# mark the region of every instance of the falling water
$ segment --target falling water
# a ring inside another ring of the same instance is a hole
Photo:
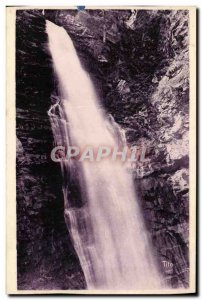
[[[64,180],[63,191],[65,203],[65,219],[86,280],[88,289],[130,289],[134,290],[147,289],[156,289],[160,287],[160,280],[139,207],[132,180],[120,161],[112,161],[108,158],[98,162],[61,161],[61,167]],[[49,48],[60,87],[60,99],[48,111],[56,145],[73,145],[83,149],[87,144],[97,149],[100,145],[116,147],[122,135],[115,124],[112,129],[112,123],[101,108],[100,104],[89,75],[82,67],[71,39],[64,29],[48,21],[46,21],[46,30],[48,34]],[[82,201],[78,203],[70,197],[70,188],[68,183],[78,181]]]

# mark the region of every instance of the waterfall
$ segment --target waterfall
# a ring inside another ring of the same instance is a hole
[[[121,290],[125,289],[136,290],[160,289],[160,279],[153,253],[134,189],[133,181],[130,174],[128,174],[120,160],[113,161],[107,158],[98,162],[70,160],[64,160],[60,162],[64,181],[63,188],[65,207],[65,219],[86,280],[88,289],[114,289]],[[56,145],[72,145],[84,149],[88,144],[96,149],[100,146],[116,147],[120,136],[124,135],[113,124],[112,117],[107,117],[100,103],[92,82],[88,74],[82,67],[71,39],[65,30],[46,20],[46,29],[48,36],[48,44],[50,53],[52,57],[55,72],[58,79],[60,91],[60,99],[53,104],[48,112],[50,119]],[[70,192],[70,182],[77,184],[82,199],[74,199]],[[123,138],[121,143],[125,142]]]

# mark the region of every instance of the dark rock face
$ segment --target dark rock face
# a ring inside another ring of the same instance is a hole
[[[47,111],[50,106],[50,95],[54,87],[51,61],[46,49],[47,45],[47,38],[45,32],[45,21],[41,12],[35,11],[17,11],[16,34],[16,106],[17,110],[16,119],[17,149],[17,221],[18,285],[18,289],[76,289],[85,288],[85,283],[81,269],[78,260],[71,243],[69,235],[64,220],[63,197],[61,189],[62,181],[59,166],[51,161],[50,155],[53,145],[53,138],[47,113]]]
[[[133,171],[137,191],[160,266],[168,284],[173,287],[187,287],[189,271],[188,248],[189,196],[188,168],[189,162],[188,155],[189,106],[188,15],[187,11],[173,11],[87,10],[83,11],[69,10],[45,10],[44,15],[41,10],[17,11],[16,70],[17,144],[17,201],[18,223],[18,285],[20,289],[32,288],[37,289],[80,289],[85,288],[85,283],[79,263],[70,241],[63,217],[63,198],[61,190],[62,182],[59,166],[51,161],[49,157],[53,143],[53,139],[47,113],[50,103],[50,96],[57,84],[54,79],[52,65],[47,49],[47,37],[45,33],[45,18],[65,28],[71,36],[83,65],[89,72],[95,84],[101,100],[105,108],[125,130],[128,144],[147,147],[147,160],[137,173],[138,165]]]

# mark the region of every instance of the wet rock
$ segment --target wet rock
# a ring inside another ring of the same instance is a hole
[[[71,10],[45,10],[43,15],[41,10],[17,11],[17,51],[16,55],[17,67],[16,98],[17,112],[17,160],[19,164],[17,169],[18,235],[19,288],[30,288],[30,280],[34,289],[41,287],[75,289],[85,288],[83,275],[77,258],[72,248],[64,222],[60,170],[50,160],[49,154],[53,144],[53,138],[47,114],[51,95],[58,84],[53,78],[52,63],[47,50],[47,37],[45,31],[45,18],[65,28],[73,41],[84,68],[89,72],[104,107],[113,118],[125,131],[128,145],[146,146],[147,150],[146,162],[139,166],[141,173],[133,172],[137,190],[145,219],[155,248],[157,257],[166,281],[174,288],[188,286],[189,266],[188,256],[189,188],[188,174],[189,160],[188,144],[189,116],[188,26],[188,12],[183,10],[148,11],[115,10],[87,10],[83,11]],[[30,279],[29,270],[33,268],[33,279]]]
[[[76,255],[71,243],[64,219],[64,210],[63,197],[61,189],[62,182],[60,168],[51,161],[50,155],[53,145],[53,138],[47,113],[51,103],[50,97],[54,88],[52,64],[47,49],[47,37],[45,31],[45,20],[41,10],[19,10],[16,17],[17,21],[16,32],[17,37],[16,66],[17,81],[16,82],[16,131],[17,137],[16,142],[17,184],[17,245],[18,289],[75,289],[85,287],[84,278]]]

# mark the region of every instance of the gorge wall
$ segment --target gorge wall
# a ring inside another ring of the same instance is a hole
[[[146,145],[148,150],[147,162],[141,173],[134,173],[134,178],[141,205],[162,271],[168,284],[174,287],[188,287],[188,224],[189,220],[188,183],[188,155],[189,103],[188,42],[188,12],[183,10],[179,11],[91,10],[18,10],[16,18],[16,107],[17,163],[17,219],[18,289],[85,289],[85,280],[78,259],[74,250],[64,221],[63,210],[62,180],[58,164],[51,161],[50,155],[53,145],[53,138],[47,113],[51,103],[51,96],[57,88],[57,83],[54,77],[52,63],[47,48],[47,36],[45,32],[45,18],[65,28],[71,36],[83,65],[92,77],[100,98],[105,108],[125,131],[129,145]]]

